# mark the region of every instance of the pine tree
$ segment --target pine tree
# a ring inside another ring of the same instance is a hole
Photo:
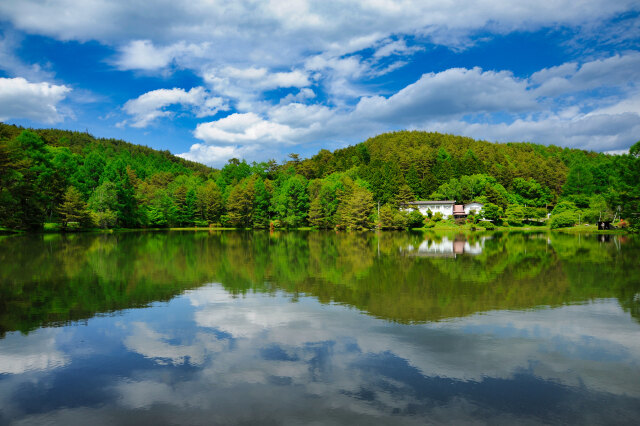
[[[409,169],[406,176],[406,184],[410,187],[412,192],[416,195],[420,195],[421,191],[421,182],[415,167],[412,163]]]
[[[395,199],[397,205],[400,206],[409,202],[415,201],[415,197],[413,192],[410,187],[406,184],[400,186],[399,191]]]
[[[197,210],[201,219],[209,223],[209,224],[218,222],[223,208],[222,192],[216,183],[212,180],[207,180],[206,183],[198,188],[197,197]]]
[[[372,193],[365,188],[356,185],[353,189],[351,193],[341,205],[339,209],[340,210],[340,224],[343,228],[358,230],[372,227],[371,215],[374,205],[373,197]]]
[[[66,190],[62,203],[59,207],[59,212],[62,228],[67,229],[71,223],[77,223],[79,227],[85,227],[90,225],[91,221],[89,213],[87,210],[87,205],[82,198],[81,193],[76,188],[71,186]]]

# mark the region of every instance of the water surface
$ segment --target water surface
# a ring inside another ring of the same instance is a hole
[[[631,237],[517,233],[468,236],[424,233],[238,232],[139,232],[133,233],[20,236],[0,239],[0,424],[419,424],[432,423],[549,424],[635,424],[640,415],[640,240]]]

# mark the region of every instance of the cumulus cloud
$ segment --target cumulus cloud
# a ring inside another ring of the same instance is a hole
[[[640,52],[630,52],[624,55],[616,55],[606,58],[587,62],[579,66],[576,62],[572,62],[541,70],[532,74],[530,80],[534,85],[538,85],[535,91],[537,96],[555,96],[606,87],[623,87],[637,82],[640,77]]]
[[[423,50],[423,48],[418,46],[413,46],[409,47],[404,40],[400,39],[395,41],[389,41],[384,43],[379,47],[376,50],[373,55],[376,58],[381,58],[393,55],[405,55],[414,53],[418,51]]]
[[[569,0],[561,0],[543,5],[533,0],[522,0],[515,9],[507,1],[493,0],[475,0],[462,7],[452,2],[427,2],[415,0],[394,1],[344,0],[311,3],[305,0],[286,2],[267,2],[243,1],[212,4],[206,0],[198,0],[183,4],[162,0],[141,3],[133,2],[107,2],[100,0],[56,0],[43,3],[37,0],[2,1],[0,11],[16,28],[62,39],[88,40],[93,39],[113,44],[120,40],[149,39],[156,41],[187,40],[192,41],[205,38],[226,39],[240,36],[238,27],[259,45],[267,45],[284,37],[304,36],[304,42],[296,43],[293,49],[302,49],[305,44],[312,50],[324,50],[330,46],[364,38],[376,32],[378,41],[393,33],[432,33],[440,28],[472,30],[489,26],[497,32],[534,29],[539,27],[560,24],[574,25],[601,19],[634,9],[638,4],[632,0],[622,0],[612,3],[605,0],[586,0],[578,4]],[[272,41],[252,38],[257,32],[272,35]]]
[[[229,146],[221,146],[197,143],[192,145],[188,152],[178,154],[176,155],[188,160],[194,161],[214,166],[220,167],[231,158],[247,158],[255,148],[252,146],[247,147]]]
[[[127,101],[123,107],[124,111],[133,117],[133,121],[130,125],[134,127],[142,128],[147,126],[160,117],[167,117],[173,115],[173,112],[165,109],[166,107],[177,104],[188,108],[198,117],[212,116],[221,111],[228,109],[228,107],[222,98],[213,96],[202,87],[195,87],[187,91],[179,88],[167,89],[159,89],[145,93],[137,98]],[[127,124],[126,121],[119,123],[123,125]]]
[[[202,123],[198,125],[194,133],[197,139],[201,139],[207,142],[221,144],[239,144],[268,142],[275,143],[292,143],[291,138],[294,132],[291,127],[271,121],[265,120],[254,113],[235,113],[214,122]]]
[[[305,88],[311,84],[306,72],[298,69],[290,71],[278,72],[271,72],[265,67],[254,67],[240,68],[228,66],[221,68],[209,69],[203,73],[203,80],[208,84],[212,91],[234,100],[236,109],[241,111],[254,110],[260,108],[261,97],[263,92],[276,89]]]
[[[188,44],[184,42],[180,42],[162,47],[157,47],[149,40],[135,40],[119,48],[120,56],[114,61],[117,67],[122,70],[153,70],[165,68],[175,61],[180,62],[187,62],[192,59],[204,56],[208,47],[209,43],[193,44]]]
[[[483,71],[478,67],[471,69],[454,68],[442,72],[425,74],[416,82],[404,88],[389,98],[380,96],[366,97],[360,100],[354,112],[355,116],[395,123],[400,125],[414,123],[437,117],[445,117],[457,115],[485,113],[500,111],[518,112],[537,109],[537,104],[527,89],[527,82],[517,79],[508,71]]]
[[[37,83],[32,83],[21,77],[16,78],[0,78],[0,120],[17,119],[28,119],[39,122],[50,123],[55,123],[63,120],[63,116],[59,110],[59,104],[67,95],[72,89],[64,85],[56,85],[45,82]]]
[[[485,140],[502,142],[519,141],[525,141],[599,151],[621,150],[629,147],[636,140],[640,130],[640,115],[633,113],[622,113],[620,114],[579,114],[565,119],[560,115],[552,115],[539,119],[517,119],[510,123],[470,123],[460,120],[434,123],[429,126],[432,130],[463,135]]]

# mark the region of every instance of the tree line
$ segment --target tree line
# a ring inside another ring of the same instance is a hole
[[[287,161],[248,162],[233,158],[219,170],[173,156],[167,151],[160,151],[111,139],[98,139],[86,133],[49,129],[28,129],[0,123],[0,226],[11,229],[40,229],[47,223],[56,223],[62,228],[130,228],[212,226],[255,228],[292,228],[308,226],[324,229],[404,228],[425,225],[423,216],[401,211],[401,204],[418,199],[450,199],[462,203],[478,201],[485,205],[483,217],[517,223],[525,218],[543,218],[549,211],[568,222],[623,218],[637,230],[640,210],[640,143],[635,144],[627,155],[610,155],[573,149],[524,143],[498,144],[445,134],[409,131],[382,134],[361,143],[331,152],[323,149],[307,160],[291,153]]]

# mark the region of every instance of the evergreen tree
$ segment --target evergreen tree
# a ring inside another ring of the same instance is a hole
[[[343,228],[356,230],[370,228],[373,224],[371,218],[372,211],[374,206],[373,196],[371,192],[365,188],[356,185],[343,203],[339,207],[340,224]]]
[[[71,223],[75,223],[80,227],[85,227],[91,225],[91,219],[88,211],[87,210],[87,205],[84,201],[80,192],[74,187],[69,187],[66,192],[62,203],[59,208],[59,212],[62,228],[67,229]]]
[[[260,177],[255,175],[254,190],[254,200],[253,223],[253,227],[258,228],[268,228],[270,221],[270,211],[269,213],[271,195],[268,189],[270,182],[266,182]]]
[[[412,164],[409,169],[406,176],[406,182],[409,187],[414,195],[421,196],[421,182],[417,172],[416,167]]]
[[[219,221],[223,208],[222,192],[216,183],[212,180],[207,180],[206,183],[198,188],[197,199],[197,210],[199,213],[201,219],[211,224]]]
[[[293,175],[284,181],[273,200],[273,209],[277,218],[289,227],[296,227],[305,225],[309,207],[309,197],[307,191],[307,181],[302,175]]]
[[[396,205],[400,206],[409,202],[415,201],[415,197],[413,192],[410,187],[406,184],[400,186],[398,193],[395,199]]]
[[[447,151],[443,148],[440,148],[437,155],[435,165],[433,169],[433,174],[439,186],[440,185],[448,181],[453,177],[453,166],[451,157]]]

